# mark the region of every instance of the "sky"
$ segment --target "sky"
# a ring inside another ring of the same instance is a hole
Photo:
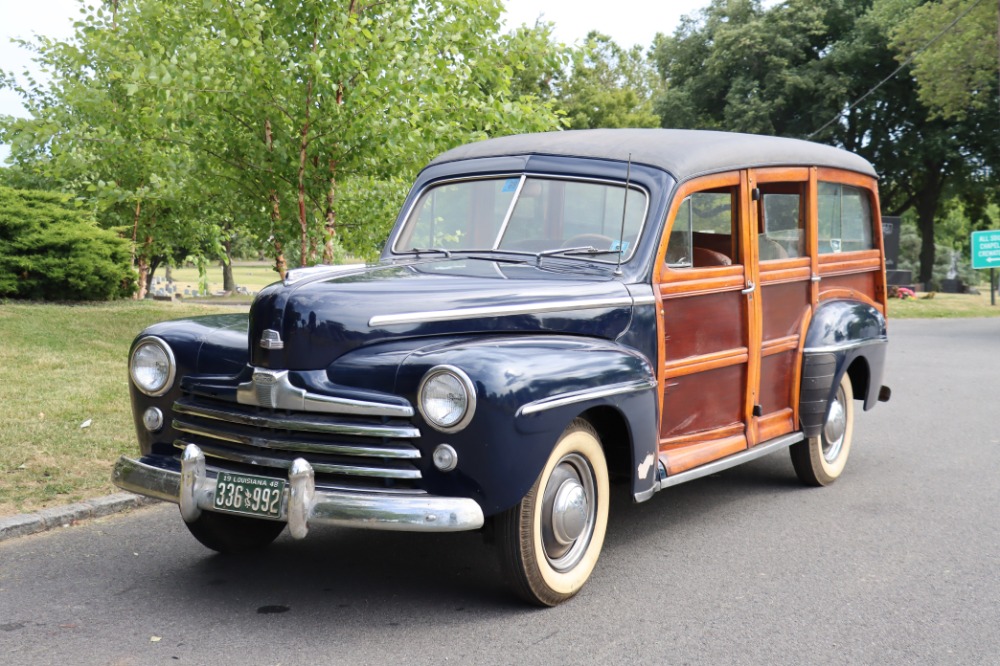
[[[533,25],[539,19],[554,23],[556,39],[568,44],[582,41],[588,32],[596,29],[609,35],[620,45],[627,47],[637,44],[648,48],[657,32],[672,33],[683,15],[692,14],[709,4],[709,0],[670,0],[666,2],[652,2],[648,0],[615,0],[607,2],[576,0],[506,0],[505,27],[512,29],[523,24]],[[35,34],[56,38],[68,38],[72,33],[72,23],[79,14],[81,3],[77,0],[0,0],[0,70],[14,72],[19,78],[26,67],[37,73],[29,52],[10,42],[11,38],[30,38]],[[0,89],[0,115],[26,116],[16,94]],[[0,144],[0,164],[9,156],[9,148]]]

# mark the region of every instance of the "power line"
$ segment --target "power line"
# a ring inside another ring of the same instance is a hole
[[[914,52],[898,67],[889,75],[848,106],[848,108],[839,112],[830,120],[818,129],[805,137],[810,139],[834,123],[844,115],[852,110],[865,99],[875,92],[911,63],[917,56],[935,43],[976,7],[983,0],[976,0],[971,5],[940,32],[923,46]]]

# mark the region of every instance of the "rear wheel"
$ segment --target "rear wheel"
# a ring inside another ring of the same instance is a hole
[[[207,511],[202,511],[201,515],[193,522],[185,524],[193,536],[203,545],[220,553],[233,554],[255,551],[265,548],[277,538],[286,525],[282,522],[271,521]]]
[[[588,422],[577,418],[561,436],[536,482],[519,504],[496,518],[496,543],[506,578],[517,594],[529,602],[545,606],[553,606],[575,595],[588,579],[598,559],[603,543],[608,518],[609,491],[607,465],[597,434]]]
[[[852,385],[849,377],[845,372],[834,398],[829,404],[823,428],[820,434],[790,447],[790,454],[797,476],[803,484],[815,486],[825,486],[834,482],[843,472],[850,452],[853,430],[854,408],[854,399]]]

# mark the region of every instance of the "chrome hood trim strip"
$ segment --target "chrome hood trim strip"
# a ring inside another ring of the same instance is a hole
[[[369,326],[373,328],[390,326],[407,325],[480,318],[540,314],[552,312],[585,310],[589,309],[623,307],[631,307],[634,300],[630,297],[617,297],[615,298],[605,298],[553,301],[501,306],[487,306],[434,311],[401,313],[389,315],[375,315],[369,321]]]
[[[379,417],[397,417],[408,418],[414,416],[414,409],[408,404],[380,403],[328,396],[312,393],[292,385],[288,377],[288,370],[274,371],[259,368],[254,370],[251,381],[240,384],[237,389],[237,403],[273,409]]]

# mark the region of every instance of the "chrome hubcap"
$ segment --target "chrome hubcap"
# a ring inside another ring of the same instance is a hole
[[[577,454],[569,454],[559,462],[548,480],[542,498],[542,543],[548,563],[559,572],[569,570],[579,562],[589,544],[595,522],[596,504],[595,482],[589,465],[583,457]]]
[[[834,461],[839,455],[843,446],[846,429],[847,417],[845,404],[846,400],[843,389],[839,388],[835,399],[831,402],[823,431],[822,451],[824,459],[829,463]]]

